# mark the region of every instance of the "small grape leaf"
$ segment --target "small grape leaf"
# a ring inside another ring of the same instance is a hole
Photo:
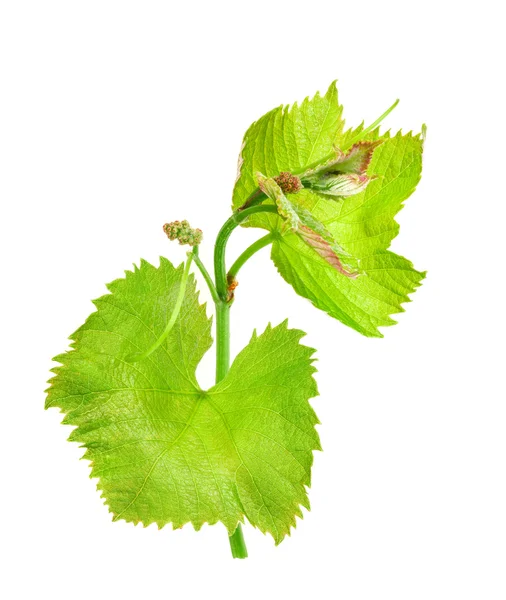
[[[307,177],[311,172],[315,173],[323,171],[330,173],[353,173],[362,174],[366,173],[373,155],[374,149],[381,144],[381,140],[370,141],[364,140],[354,144],[347,152],[336,151],[336,157],[331,159],[320,167],[314,169],[304,174]]]
[[[306,99],[300,107],[280,107],[268,113],[251,126],[245,136],[241,155],[239,176],[234,189],[233,208],[239,208],[256,188],[255,173],[260,171],[269,178],[277,177],[282,170],[298,174],[303,178],[305,173],[316,173],[341,159],[347,167],[367,168],[367,187],[359,193],[339,199],[305,188],[294,195],[286,195],[292,204],[308,211],[331,235],[336,244],[359,264],[360,276],[353,280],[336,270],[324,257],[318,256],[294,233],[285,228],[283,219],[271,214],[254,215],[245,222],[245,226],[263,227],[274,234],[271,256],[279,272],[298,294],[310,299],[314,305],[366,336],[383,337],[378,328],[396,323],[390,315],[404,311],[402,303],[409,301],[409,296],[420,284],[426,273],[415,270],[410,261],[387,250],[400,229],[394,218],[415,189],[421,175],[423,141],[420,135],[398,133],[392,137],[387,133],[380,136],[378,128],[366,134],[361,144],[353,141],[363,130],[363,126],[345,132],[336,89],[333,83],[323,98],[317,94],[312,100]],[[310,115],[306,122],[301,115]],[[263,203],[274,203],[270,198]]]
[[[335,197],[339,199],[357,194],[366,189],[371,180],[366,174],[375,149],[381,144],[382,140],[364,140],[354,144],[346,153],[337,149],[334,156],[326,162],[306,171],[300,176],[303,187],[308,187],[314,192]]]
[[[314,426],[319,422],[308,401],[317,394],[311,357],[314,350],[298,343],[304,332],[287,328],[286,322],[259,335],[254,333],[250,343],[238,354],[226,378],[206,392],[199,388],[195,375],[197,365],[211,344],[210,326],[204,306],[199,304],[193,277],[189,280],[179,318],[162,344],[146,359],[132,363],[128,357],[148,349],[163,331],[179,290],[183,267],[176,269],[163,257],[158,269],[146,262],[108,286],[110,293],[95,301],[97,309],[71,337],[71,350],[53,359],[60,363],[51,382],[45,407],[59,407],[65,415],[63,423],[75,426],[68,440],[80,442],[86,450],[83,458],[91,461],[91,477],[99,478],[98,488],[115,518],[146,525],[155,522],[160,528],[171,522],[175,529],[190,521],[197,530],[205,523],[223,522],[231,535],[244,518],[280,543],[302,515],[300,506],[309,507],[306,489],[309,485],[313,450],[320,449],[319,438]]]

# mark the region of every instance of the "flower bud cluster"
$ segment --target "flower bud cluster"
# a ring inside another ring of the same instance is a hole
[[[189,223],[186,219],[181,221],[175,221],[167,223],[162,228],[170,240],[178,240],[180,245],[186,245],[195,246],[201,243],[203,236],[203,230],[191,228]]]
[[[300,191],[303,187],[302,183],[299,177],[296,176],[289,172],[281,172],[278,176],[274,178],[274,179],[285,195],[286,194],[295,194]]]

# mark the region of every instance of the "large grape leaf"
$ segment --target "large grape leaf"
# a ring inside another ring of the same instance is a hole
[[[395,216],[416,187],[421,175],[423,142],[420,135],[398,133],[392,137],[387,133],[382,136],[377,129],[365,135],[364,139],[380,141],[373,154],[366,174],[373,179],[363,192],[347,197],[336,199],[306,188],[297,193],[288,195],[291,202],[306,210],[332,234],[336,245],[360,264],[360,275],[352,281],[300,241],[297,235],[283,227],[283,220],[275,215],[254,215],[244,225],[266,228],[275,235],[271,256],[280,273],[297,293],[311,300],[313,304],[363,334],[372,337],[381,337],[378,327],[395,324],[390,315],[403,311],[402,305],[421,282],[425,274],[416,270],[408,260],[387,250],[399,229]],[[269,177],[277,177],[282,170],[300,174],[320,159],[323,163],[333,151],[346,150],[363,127],[345,131],[336,89],[333,83],[323,98],[317,94],[313,99],[304,101],[299,109],[296,104],[291,109],[281,107],[267,114],[251,126],[245,136],[241,155],[239,176],[234,191],[234,208],[240,207],[259,184],[255,178],[257,170]],[[264,203],[274,203],[269,197]],[[300,115],[311,115],[306,120]]]
[[[111,293],[95,301],[97,309],[72,336],[72,350],[55,358],[59,364],[49,387],[46,407],[58,407],[66,414],[63,422],[75,427],[68,439],[81,443],[86,450],[83,457],[91,461],[91,477],[99,478],[98,486],[114,518],[147,525],[154,522],[160,527],[172,522],[174,529],[190,521],[197,530],[205,523],[223,522],[231,534],[245,517],[263,532],[270,532],[278,544],[295,524],[295,516],[302,516],[300,506],[310,508],[305,487],[309,486],[313,450],[321,448],[314,426],[318,422],[308,400],[318,394],[313,377],[312,350],[298,343],[304,333],[288,329],[285,323],[254,336],[246,348],[237,356],[226,378],[206,392],[199,388],[195,375],[196,367],[212,341],[210,335],[211,323],[196,295],[193,277],[188,285],[179,317],[163,343],[147,358],[133,363],[131,357],[148,350],[164,329],[177,296],[183,268],[175,269],[165,258],[158,269],[145,262],[108,286]]]

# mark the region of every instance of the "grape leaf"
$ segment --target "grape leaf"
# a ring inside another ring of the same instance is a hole
[[[390,315],[404,311],[401,304],[409,300],[408,295],[418,287],[426,274],[416,270],[408,260],[387,250],[399,229],[395,216],[416,187],[421,175],[423,141],[419,135],[397,133],[393,138],[387,133],[381,136],[377,128],[363,138],[378,144],[364,162],[358,161],[359,166],[367,166],[368,185],[364,191],[337,200],[313,189],[305,188],[295,194],[286,194],[292,204],[308,211],[332,236],[334,243],[359,264],[360,276],[353,280],[338,271],[323,257],[311,252],[296,234],[283,227],[283,220],[272,214],[255,215],[247,220],[246,226],[262,227],[275,234],[271,256],[282,277],[292,285],[297,293],[311,300],[313,304],[366,336],[382,337],[378,327],[395,324]],[[363,126],[344,132],[344,123],[334,83],[322,99],[318,94],[313,99],[304,101],[299,109],[296,104],[291,109],[281,107],[272,111],[251,126],[244,138],[239,176],[234,191],[233,208],[239,208],[258,186],[255,175],[258,170],[270,178],[277,177],[282,170],[301,175],[329,163],[329,153],[339,157],[362,130]],[[311,115],[311,119],[304,120],[300,114]],[[263,203],[274,203],[270,198]]]
[[[402,311],[399,305],[409,301],[408,294],[412,293],[425,275],[414,269],[410,261],[392,252],[378,252],[362,259],[361,268],[366,274],[353,279],[342,275],[309,248],[296,236],[292,234],[284,237],[282,242],[277,241],[273,244],[271,256],[280,273],[286,281],[292,284],[297,293],[311,300],[313,304],[354,329],[369,337],[381,337],[378,327],[391,325],[396,322],[388,315]]]
[[[315,426],[318,421],[308,401],[317,394],[312,359],[313,350],[298,343],[304,332],[287,328],[286,322],[259,335],[254,333],[250,343],[238,354],[226,378],[206,392],[199,388],[195,374],[196,367],[211,344],[211,323],[198,299],[193,278],[189,281],[179,317],[164,342],[146,359],[134,363],[128,358],[149,348],[164,329],[176,298],[183,271],[162,258],[159,269],[143,261],[141,266],[108,286],[110,293],[95,301],[96,310],[72,336],[71,351],[54,358],[60,363],[51,382],[45,407],[59,407],[65,414],[64,423],[75,427],[68,439],[81,443],[86,450],[83,457],[91,461],[91,477],[99,478],[98,486],[115,520],[180,527],[190,521],[197,530],[205,523],[223,522],[231,535],[244,517],[263,532],[269,532],[277,544],[288,534],[303,506],[309,508],[306,488],[309,484],[313,450],[321,448]]]
[[[382,144],[375,151],[368,171],[378,178],[371,182],[365,192],[344,199],[339,203],[308,190],[303,190],[293,197],[301,207],[308,209],[329,231],[337,242],[346,252],[359,261],[361,275],[352,281],[337,272],[326,263],[304,249],[293,234],[287,233],[278,236],[273,244],[271,256],[281,275],[293,286],[297,293],[309,299],[318,307],[366,336],[381,337],[378,327],[395,324],[390,315],[403,311],[401,304],[409,301],[409,295],[419,286],[425,274],[414,269],[410,261],[387,250],[392,239],[397,235],[399,227],[394,218],[402,206],[402,202],[411,194],[420,178],[422,143],[420,136],[399,134],[392,138],[385,136]]]

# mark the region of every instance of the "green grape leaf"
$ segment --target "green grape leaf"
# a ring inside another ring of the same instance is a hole
[[[403,311],[401,304],[409,301],[408,295],[419,286],[424,274],[415,270],[409,260],[391,252],[378,252],[361,260],[360,267],[364,273],[353,279],[342,275],[322,258],[314,253],[295,235],[291,234],[273,243],[271,256],[283,278],[294,287],[296,292],[312,301],[314,305],[366,336],[371,337],[383,337],[377,327],[393,325],[395,322],[389,315]]]
[[[385,251],[399,231],[399,226],[395,220],[396,215],[402,207],[403,203],[414,191],[421,178],[423,142],[420,135],[404,134],[400,132],[391,138],[388,133],[382,136],[382,144],[375,149],[367,172],[374,177],[364,192],[343,199],[339,202],[308,191],[302,196],[297,196],[298,200],[320,220],[324,223],[341,245],[351,254],[359,258],[370,255],[376,251]]]
[[[421,178],[423,138],[419,135],[397,133],[393,138],[389,133],[380,135],[378,128],[365,134],[361,141],[356,140],[364,130],[363,125],[353,130],[344,131],[344,123],[334,83],[323,98],[318,95],[291,109],[281,107],[272,111],[251,126],[245,136],[241,155],[239,176],[234,189],[234,208],[240,207],[258,186],[255,175],[258,170],[269,178],[276,178],[282,171],[300,175],[304,188],[296,194],[286,194],[292,206],[306,211],[330,234],[334,244],[341,249],[341,256],[349,256],[348,264],[358,264],[359,276],[351,281],[347,273],[339,273],[326,257],[311,251],[297,233],[284,227],[284,220],[275,215],[265,213],[251,216],[244,225],[265,228],[275,235],[271,256],[279,272],[297,293],[311,300],[313,304],[366,336],[381,337],[378,327],[395,324],[390,315],[403,311],[402,305],[421,282],[426,274],[416,270],[408,260],[387,250],[400,229],[394,218]],[[306,121],[300,115],[312,115]],[[328,171],[334,164],[336,173]],[[268,197],[266,204],[276,202]],[[341,198],[334,196],[343,190]]]
[[[146,359],[134,362],[129,358],[150,348],[163,332],[179,290],[184,267],[175,268],[163,257],[158,269],[146,262],[108,286],[110,293],[94,301],[97,309],[71,337],[71,350],[54,358],[62,365],[55,368],[45,407],[58,407],[65,415],[63,423],[75,426],[69,438],[85,447],[84,458],[91,461],[91,476],[99,479],[98,487],[115,520],[180,527],[189,522],[198,530],[205,523],[223,522],[231,535],[244,518],[280,543],[301,514],[301,506],[309,508],[306,488],[309,484],[314,449],[321,449],[315,425],[319,422],[308,400],[317,395],[312,357],[314,350],[298,343],[305,333],[287,328],[286,322],[259,335],[254,333],[250,342],[238,355],[225,379],[207,391],[200,389],[194,372],[212,342],[205,306],[199,304],[193,277],[188,282],[180,314],[166,338]]]
[[[409,301],[409,296],[420,284],[426,274],[415,270],[411,262],[387,250],[400,228],[394,219],[403,202],[414,190],[421,176],[422,141],[419,136],[398,134],[394,137],[384,136],[383,142],[374,152],[368,172],[376,176],[364,192],[338,201],[304,189],[292,198],[298,205],[308,210],[332,235],[341,248],[359,262],[360,275],[352,281],[338,273],[322,260],[307,252],[292,233],[280,233],[273,244],[271,256],[282,277],[292,285],[297,293],[311,300],[313,304],[366,336],[381,337],[378,327],[391,325],[396,322],[389,316],[403,311],[402,303]]]

